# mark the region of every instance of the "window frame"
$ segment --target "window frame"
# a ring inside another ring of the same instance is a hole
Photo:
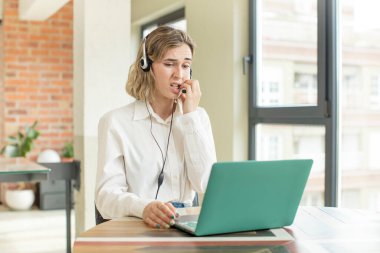
[[[185,8],[183,7],[179,9],[163,16],[153,20],[147,23],[143,24],[140,28],[140,37],[143,38],[143,31],[147,28],[153,25],[157,25],[158,26],[173,22],[181,19],[185,19]]]

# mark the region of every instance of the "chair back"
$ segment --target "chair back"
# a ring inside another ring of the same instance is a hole
[[[95,217],[96,225],[98,225],[104,222],[109,221],[109,219],[104,219],[98,210],[95,204]]]

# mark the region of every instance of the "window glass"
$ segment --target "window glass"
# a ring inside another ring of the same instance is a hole
[[[261,55],[259,71],[259,81],[257,93],[258,99],[258,105],[263,107],[274,106],[286,106],[317,105],[317,0],[262,0],[261,5],[260,26],[261,36],[260,40],[261,44]]]
[[[325,136],[325,130],[323,126],[288,125],[259,124],[256,131],[257,135],[256,154],[257,160],[269,160],[292,159],[313,159],[313,165],[308,183],[307,184],[302,200],[302,205],[313,205],[324,206],[324,184],[325,144],[324,140]]]
[[[341,69],[342,80],[341,91],[341,131],[342,141],[340,159],[342,197],[340,204],[344,207],[380,210],[380,109],[380,16],[378,12],[380,6],[380,2],[364,0],[363,1],[341,0],[341,49],[342,64]]]

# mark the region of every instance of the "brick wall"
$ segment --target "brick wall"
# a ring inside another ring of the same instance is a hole
[[[0,72],[2,79],[0,86],[2,93],[0,97],[0,110],[3,110],[3,115],[0,115],[1,124],[0,129],[1,147],[4,143],[5,137],[14,133],[26,124],[31,124],[37,119],[39,123],[37,129],[41,132],[34,149],[27,157],[33,158],[43,149],[54,149],[59,153],[66,142],[71,142],[73,138],[73,91],[72,87],[73,71],[73,8],[72,0],[46,21],[20,21],[18,17],[18,0],[4,0],[4,14],[1,28],[3,35],[2,43],[0,31],[0,41],[3,45],[3,52],[2,56],[3,62]]]
[[[3,70],[3,33],[2,24],[0,20],[0,147],[4,146],[3,145],[2,138],[4,134],[3,132],[3,128],[4,124],[3,125],[4,119],[3,120],[4,115],[4,103],[3,99],[4,95],[3,86],[3,77],[4,79]]]

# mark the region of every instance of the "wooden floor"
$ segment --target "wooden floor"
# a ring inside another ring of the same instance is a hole
[[[11,211],[3,206],[0,205],[0,253],[22,253],[26,252],[33,253],[66,253],[66,226],[65,211],[63,210],[42,211],[36,208],[29,211]],[[72,211],[72,242],[74,241],[75,231],[75,219]]]

